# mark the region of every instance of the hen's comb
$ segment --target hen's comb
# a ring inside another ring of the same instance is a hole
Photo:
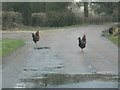
[[[36,31],[36,33],[39,33],[39,31]]]

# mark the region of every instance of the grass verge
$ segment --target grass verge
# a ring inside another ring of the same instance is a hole
[[[82,24],[80,25],[74,25],[61,27],[31,27],[17,28],[12,28],[8,30],[13,31],[11,30],[15,31],[17,30],[20,31],[30,31],[43,30],[49,30],[62,29],[75,28],[77,28],[81,26],[87,26],[91,24]]]
[[[1,44],[0,45],[0,56],[4,56],[11,52],[24,45],[25,44],[22,40],[10,39],[0,39],[0,43],[3,43]]]
[[[96,25],[98,24],[94,24],[84,23],[86,24],[73,25],[60,27],[34,27],[26,26],[22,26],[19,28],[9,28],[8,31],[33,31],[40,30],[41,31],[46,30],[50,30],[63,29],[76,28],[78,28],[82,26],[95,25]],[[105,22],[103,23],[99,24],[97,25],[105,24],[111,24],[113,22]]]
[[[115,44],[119,46],[120,46],[120,42],[119,44],[120,40],[118,37],[118,36],[111,35],[108,33],[106,33],[105,36]]]

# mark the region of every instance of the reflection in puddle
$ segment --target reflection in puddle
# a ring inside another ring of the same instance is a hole
[[[109,81],[113,81],[118,80],[118,76],[117,75],[105,74],[41,74],[43,75],[38,75],[34,77],[35,76],[28,78],[22,79],[20,80],[22,85],[19,87],[32,88],[36,88],[47,87],[57,85],[62,85],[72,83],[76,83],[89,81],[96,80]]]

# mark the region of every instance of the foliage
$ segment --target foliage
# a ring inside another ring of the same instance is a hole
[[[91,3],[87,2],[75,2],[76,5],[80,8],[84,6],[84,17],[88,17],[89,15],[89,10],[88,12],[89,7],[87,6]]]
[[[47,2],[45,7],[46,11],[64,11],[68,10],[67,7],[68,7],[70,3],[68,2]]]
[[[118,22],[120,22],[120,2],[118,2],[118,11],[117,9],[118,13]]]
[[[22,22],[23,17],[22,17],[21,13],[15,12],[2,12],[2,27],[4,28],[17,27],[24,22]]]
[[[61,3],[53,2],[44,2],[40,3],[39,1],[39,3],[31,2],[11,2],[7,3],[9,2],[4,2],[3,4],[4,8],[3,6],[3,11],[13,11],[17,12],[15,11],[22,13],[23,19],[24,26],[25,25],[29,25],[30,26],[32,22],[31,19],[32,19],[31,16],[32,18],[32,13],[41,13],[42,11],[42,13],[47,11],[56,10],[54,11],[62,10],[66,9],[66,8],[68,4],[67,2],[59,2]]]
[[[60,27],[67,26],[74,25],[76,21],[76,16],[74,15],[75,14],[69,11],[63,12],[59,12],[51,11],[47,13],[48,21],[48,26],[55,27]]]
[[[115,22],[118,21],[118,3],[116,2],[76,2],[78,3],[70,2],[3,2],[3,11],[8,12],[17,12],[21,13],[21,16],[19,17],[22,17],[20,23],[21,23],[22,21],[23,25],[28,26],[52,27],[59,27],[81,24],[85,23],[90,24],[99,24],[104,22],[113,21]],[[11,23],[8,27],[14,27]],[[3,17],[3,21],[7,22],[5,18],[4,19]],[[8,17],[9,18],[14,17],[12,16]],[[3,26],[5,26],[8,24],[6,23],[3,24],[7,24]],[[83,12],[83,16],[82,14]],[[4,15],[2,16],[4,17]]]
[[[46,26],[47,20],[47,18],[46,13],[33,13],[32,16],[32,26],[42,26],[42,27]]]
[[[98,2],[94,2],[92,6],[93,9],[96,14],[100,15],[104,15],[111,16],[115,14],[113,13],[116,9],[118,12],[118,3],[116,2],[101,2],[103,3]]]
[[[119,37],[120,33],[120,24],[115,24],[111,27],[113,28],[113,33],[111,34],[109,34],[109,31],[105,32],[104,33],[105,36],[114,43],[118,45],[120,48],[120,41]]]
[[[106,16],[104,17],[93,17],[85,18],[84,21],[89,24],[101,24],[105,22],[111,22],[111,17]]]

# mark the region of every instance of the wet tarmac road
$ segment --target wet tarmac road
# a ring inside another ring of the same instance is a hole
[[[3,34],[3,38],[10,38],[21,39],[25,41],[26,42],[26,46],[22,47],[23,48],[18,49],[7,56],[3,58],[3,74],[2,78],[3,88],[16,87],[38,88],[43,87],[59,87],[57,88],[63,87],[67,87],[92,88],[90,87],[95,88],[97,87],[102,88],[108,87],[106,88],[117,88],[118,86],[117,77],[113,76],[118,73],[118,49],[116,45],[109,41],[105,38],[101,36],[102,31],[106,29],[112,25],[97,25],[83,26],[79,28],[65,29],[58,30],[42,31],[40,34],[40,41],[38,44],[39,49],[35,49],[34,46],[31,35],[32,31],[14,32],[4,32]],[[85,33],[87,37],[87,46],[82,54],[81,50],[78,46],[78,38],[79,36],[83,36]],[[103,78],[104,74],[107,79],[107,80]],[[82,78],[80,74],[84,74],[83,76]],[[47,77],[43,75],[47,75],[49,77]],[[67,76],[71,76],[68,79]],[[100,77],[99,76],[98,78],[99,74],[101,74]],[[108,75],[114,75],[112,76],[108,77],[110,76]],[[87,75],[88,77],[86,81],[86,79]],[[93,85],[96,83],[96,86]],[[97,77],[96,79],[96,75],[98,75]],[[62,79],[59,77],[63,77]],[[64,76],[60,76],[63,75],[64,73]],[[83,78],[82,82],[81,80]],[[90,76],[92,75],[93,77]]]

